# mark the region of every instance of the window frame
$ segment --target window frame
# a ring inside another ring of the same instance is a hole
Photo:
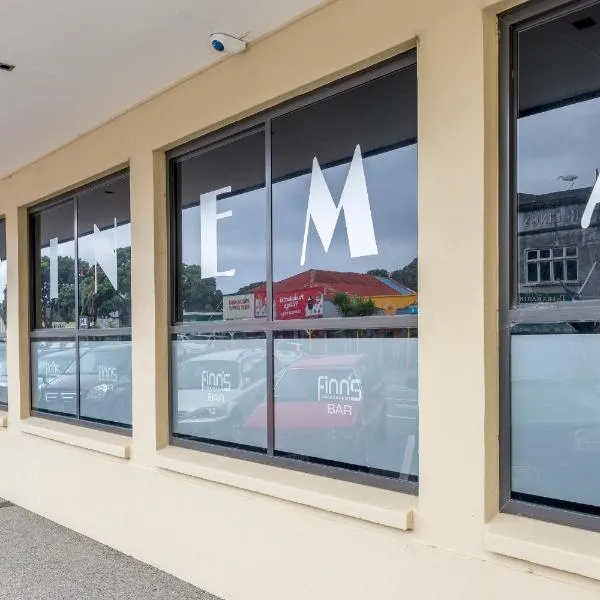
[[[304,329],[335,330],[345,329],[405,329],[418,331],[418,315],[373,316],[345,318],[331,317],[319,319],[317,327],[314,319],[275,320],[273,313],[273,276],[272,185],[271,124],[274,119],[404,69],[417,66],[417,55],[414,49],[393,58],[319,88],[178,147],[166,153],[168,218],[168,238],[169,290],[168,309],[169,321],[169,440],[172,445],[289,469],[416,495],[418,491],[418,479],[414,476],[405,476],[396,479],[355,470],[278,456],[274,452],[274,385],[267,385],[267,448],[265,452],[247,450],[220,444],[218,440],[209,442],[179,438],[174,435],[172,373],[173,358],[172,347],[173,336],[186,333],[252,332],[265,335],[267,355],[267,382],[274,382],[274,332]],[[175,171],[177,163],[196,156],[260,131],[265,133],[265,175],[267,248],[266,265],[266,318],[235,322],[229,321],[177,322],[178,313],[180,270],[179,260],[181,239],[177,201],[177,186]]]
[[[4,333],[0,335],[0,343],[4,343],[6,353],[7,347],[7,334],[6,328],[4,332]],[[5,245],[6,243],[6,217],[2,216],[0,219],[0,227],[4,228]],[[4,410],[8,408],[8,396],[6,401],[0,400],[0,410]],[[8,374],[6,374],[7,381],[6,384],[7,391],[8,389]],[[2,289],[0,287],[0,294],[2,293]],[[8,280],[6,283],[8,289]],[[7,324],[5,321],[5,328]],[[7,303],[8,305],[8,298]]]
[[[32,379],[32,343],[41,340],[65,341],[73,340],[75,344],[76,382],[77,397],[76,408],[76,415],[72,416],[59,414],[33,408],[33,390],[30,388],[29,405],[30,415],[98,430],[102,430],[131,437],[132,426],[86,419],[80,417],[80,338],[129,338],[129,343],[132,344],[132,327],[83,329],[79,327],[79,285],[78,262],[78,196],[122,179],[130,179],[130,167],[125,167],[83,186],[41,202],[29,208],[27,214],[28,284],[29,316],[28,338],[29,372],[30,383]],[[34,233],[34,217],[49,209],[55,208],[70,201],[73,203],[74,258],[75,314],[76,326],[72,328],[58,329],[36,328],[36,304],[33,298],[35,291],[35,274],[38,249]],[[131,194],[129,200],[131,208]]]
[[[574,284],[579,283],[579,268],[578,259],[579,261],[578,248],[575,246],[560,246],[556,247],[539,249],[529,248],[523,249],[524,259],[524,284],[534,286],[567,283]],[[577,277],[574,279],[563,278],[562,280],[555,277],[554,265],[557,261],[563,264],[563,273],[568,274],[567,262],[576,262]],[[546,280],[541,280],[541,276],[540,266],[542,263],[549,264],[550,274],[550,279]],[[529,279],[529,273],[528,269],[530,265],[536,265],[537,278],[535,281]],[[565,253],[570,247],[575,249],[575,255],[569,256]],[[550,256],[546,258],[540,256],[540,251],[550,251]],[[553,252],[559,249],[564,253],[560,256],[554,256]],[[529,258],[529,252],[537,252],[536,258]]]
[[[517,37],[520,32],[598,4],[598,0],[540,0],[530,2],[498,15],[499,51],[499,260],[499,455],[499,508],[501,512],[600,532],[600,508],[597,515],[574,510],[572,503],[549,499],[546,505],[512,497],[511,415],[510,330],[515,324],[562,323],[566,321],[600,321],[600,300],[579,303],[567,302],[548,303],[541,312],[527,305],[517,303],[519,288],[519,263],[517,195],[517,125],[518,87],[517,72],[518,58]],[[523,267],[527,270],[527,259]],[[567,260],[566,253],[562,260]]]

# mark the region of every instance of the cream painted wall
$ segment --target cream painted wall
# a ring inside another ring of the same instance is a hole
[[[6,213],[8,241],[8,291],[9,427],[0,433],[0,495],[189,581],[228,600],[413,598],[476,599],[529,598],[589,600],[600,595],[600,560],[590,549],[599,544],[595,534],[539,524],[545,541],[519,540],[520,534],[501,537],[525,562],[490,552],[486,541],[497,520],[497,340],[496,323],[497,239],[496,12],[507,7],[480,0],[337,0],[252,46],[247,53],[227,59],[0,182],[0,212]],[[420,489],[413,531],[406,532],[158,468],[157,449],[167,446],[167,287],[164,150],[257,110],[417,45],[418,51],[419,96],[419,239]],[[130,163],[131,170],[133,329],[133,435],[130,461],[25,434],[22,429],[29,412],[25,207]],[[559,547],[567,536],[576,549],[562,568]],[[456,282],[452,265],[461,264],[461,296],[446,293]],[[516,518],[515,529],[527,538],[531,522]],[[586,578],[565,571],[592,574]]]

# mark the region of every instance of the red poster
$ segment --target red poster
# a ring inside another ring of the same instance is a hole
[[[324,289],[315,287],[278,293],[275,294],[275,318],[279,320],[285,320],[323,317],[324,299]]]
[[[261,318],[266,317],[266,291],[254,291],[254,307],[255,315],[254,313],[255,318]]]

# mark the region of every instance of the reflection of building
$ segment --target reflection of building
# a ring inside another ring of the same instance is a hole
[[[275,283],[274,287],[275,303],[278,304],[278,299],[286,300],[288,296],[300,293],[304,290],[312,290],[317,304],[322,293],[322,310],[313,311],[313,316],[332,317],[340,316],[334,301],[336,294],[345,294],[350,297],[373,300],[377,312],[390,315],[405,312],[408,307],[417,304],[417,293],[391,278],[364,274],[311,269]],[[265,294],[265,286],[260,286],[253,291],[255,295]]]
[[[570,300],[580,298],[600,297],[600,218],[594,213],[590,227],[586,229],[581,228],[581,218],[593,188],[581,188],[572,190],[537,195],[520,193],[518,214],[519,256],[519,301],[528,303],[535,302]]]

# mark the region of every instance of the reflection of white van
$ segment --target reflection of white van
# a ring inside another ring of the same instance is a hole
[[[245,418],[257,404],[263,401],[266,391],[266,353],[258,349],[233,349],[196,356],[184,363],[174,376],[174,388],[175,432],[179,434],[200,437],[211,437],[218,434],[220,439],[237,441]]]

